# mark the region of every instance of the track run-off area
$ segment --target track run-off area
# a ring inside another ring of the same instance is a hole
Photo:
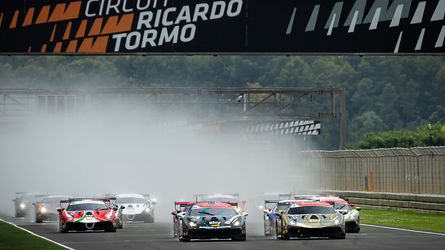
[[[180,249],[330,249],[357,249],[364,250],[401,249],[443,249],[445,245],[445,234],[423,232],[419,231],[398,229],[369,225],[363,225],[360,234],[348,234],[344,240],[336,240],[320,238],[303,239],[279,240],[256,233],[261,224],[248,224],[248,237],[246,242],[233,242],[229,240],[208,240],[204,241],[180,242],[172,237],[172,225],[168,223],[127,223],[124,228],[115,232],[71,232],[66,234],[58,233],[58,222],[49,222],[38,224],[30,222],[25,219],[6,216],[0,216],[4,220],[15,224],[36,234],[74,249]]]

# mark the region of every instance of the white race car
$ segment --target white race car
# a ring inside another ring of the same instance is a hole
[[[152,199],[150,199],[149,195],[135,194],[119,194],[115,196],[116,198],[116,202],[119,207],[123,206],[122,215],[124,221],[143,221],[147,223],[154,223],[154,206],[156,202]]]

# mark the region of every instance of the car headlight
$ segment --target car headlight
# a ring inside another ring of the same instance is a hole
[[[23,209],[22,210],[26,208],[26,207],[25,203],[20,203],[19,207],[21,208],[19,209]]]
[[[233,224],[233,226],[240,226],[240,224],[241,224],[239,220],[236,220]]]
[[[339,219],[335,219],[334,222],[335,225],[339,225],[341,223]]]
[[[146,213],[150,213],[150,208],[146,208],[145,211]]]
[[[196,227],[197,225],[197,223],[193,221],[189,221],[188,224],[190,227]]]
[[[41,207],[40,210],[41,213],[46,213],[47,211],[46,207]]]
[[[108,219],[110,219],[112,217],[113,213],[112,212],[108,212],[110,213],[107,213],[105,217]]]

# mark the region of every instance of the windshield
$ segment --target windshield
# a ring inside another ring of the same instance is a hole
[[[145,199],[141,198],[133,197],[123,197],[121,198],[117,198],[117,203],[121,204],[138,203],[145,203]]]
[[[306,206],[302,207],[294,207],[289,209],[288,214],[330,214],[334,214],[335,212],[334,208],[333,207],[315,206]]]
[[[335,210],[345,210],[349,211],[350,209],[349,205],[347,203],[331,202],[326,202],[328,203],[332,206],[333,206]]]
[[[67,208],[66,210],[69,211],[73,211],[90,210],[107,210],[109,209],[106,205],[105,203],[83,203],[81,204],[70,204]]]
[[[290,207],[290,205],[294,204],[292,203],[279,203],[277,207],[277,211],[285,210]]]
[[[190,216],[213,216],[228,217],[232,217],[236,215],[237,215],[237,213],[234,209],[230,208],[213,208],[210,207],[206,208],[199,208],[191,209],[188,214]]]

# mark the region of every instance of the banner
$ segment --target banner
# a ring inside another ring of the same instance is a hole
[[[223,54],[227,53],[240,54],[246,53],[259,54],[391,54],[395,53],[414,54],[444,54],[445,22],[445,0],[254,0],[57,0],[11,0],[0,2],[0,53],[7,54],[25,53],[50,54],[130,54],[134,53],[155,54]]]

